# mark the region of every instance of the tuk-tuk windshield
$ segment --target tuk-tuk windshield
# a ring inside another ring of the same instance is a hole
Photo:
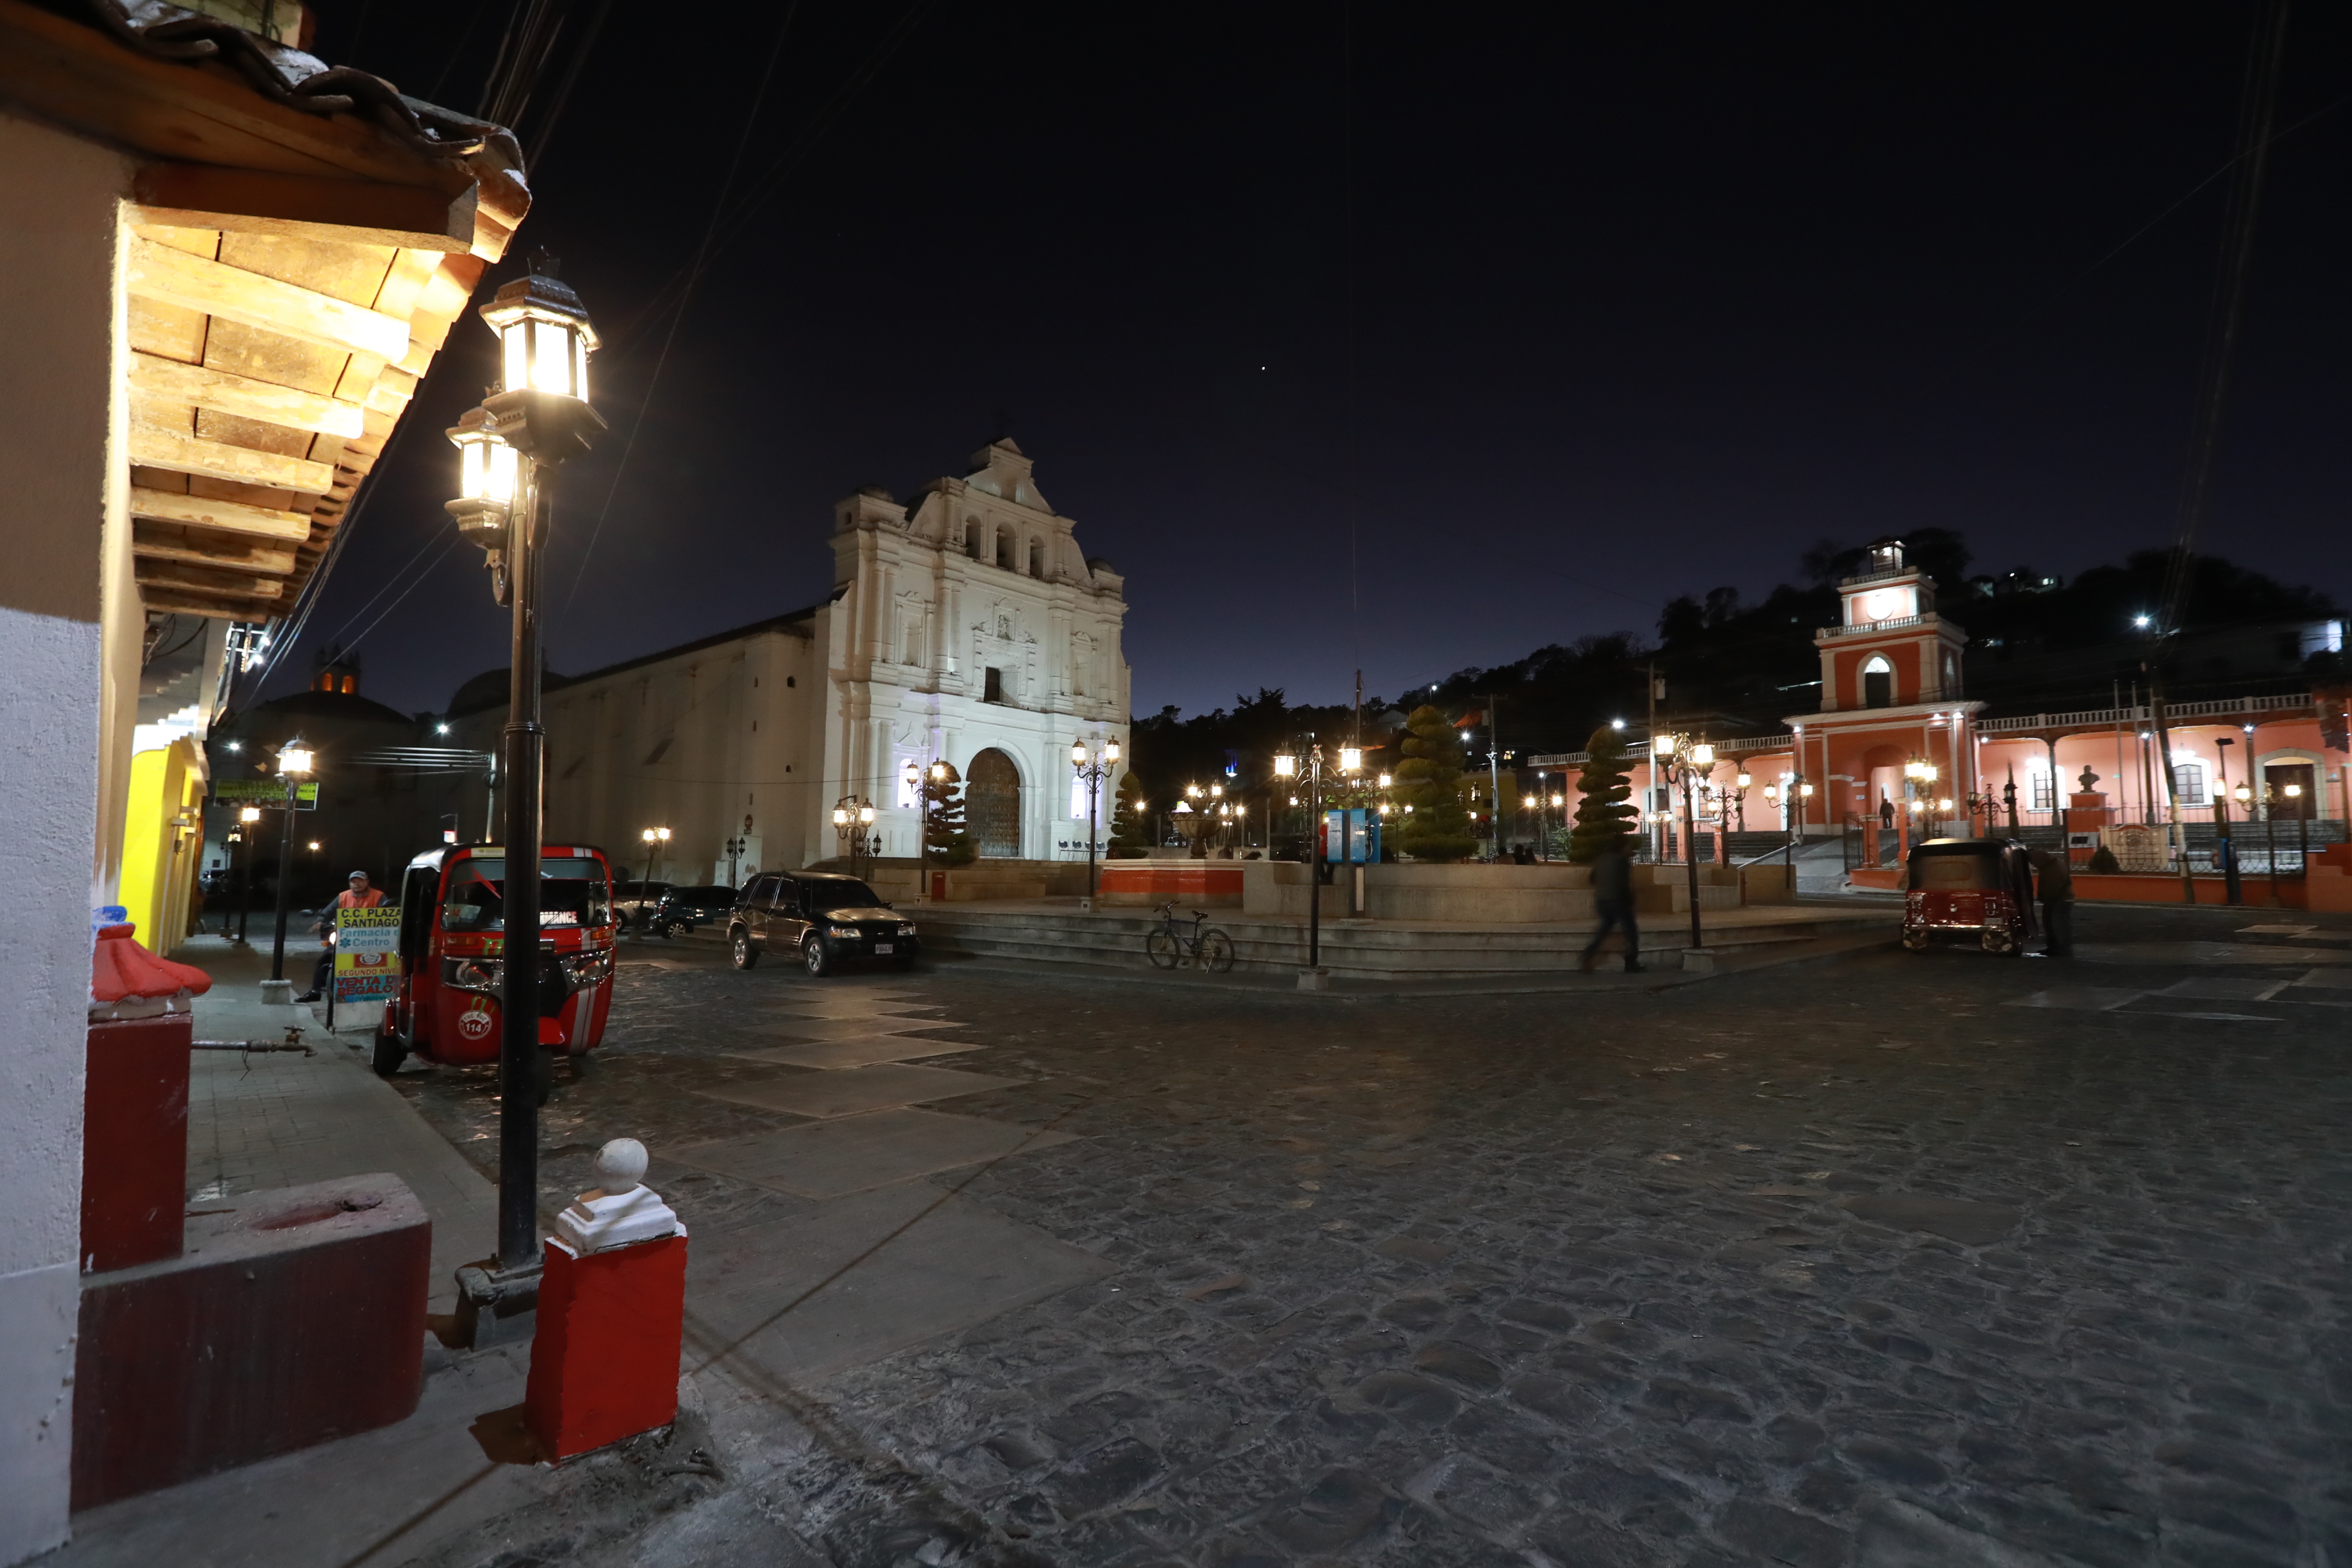
[[[1931,852],[1924,849],[1914,852],[1911,886],[1916,889],[1941,891],[1993,891],[2002,888],[2001,852],[1997,846],[1989,845],[1971,850]]]
[[[563,927],[603,927],[612,924],[610,885],[604,867],[593,858],[550,857],[541,859],[541,922],[542,929]],[[503,886],[507,867],[504,858],[473,858],[459,862],[451,871],[442,904],[442,929],[455,933],[503,930]]]

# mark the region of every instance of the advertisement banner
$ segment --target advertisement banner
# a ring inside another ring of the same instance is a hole
[[[395,998],[401,963],[396,951],[400,915],[400,907],[388,905],[371,909],[337,910],[337,930],[333,972],[334,1001],[337,1005],[373,1001],[386,1002]]]
[[[215,805],[240,806],[250,805],[265,808],[282,808],[285,803],[286,790],[283,781],[273,779],[215,781],[212,787],[212,800]],[[319,783],[315,780],[297,784],[297,810],[316,810],[318,805]]]

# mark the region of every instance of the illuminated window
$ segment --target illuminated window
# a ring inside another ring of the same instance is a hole
[[[2207,795],[2206,772],[2201,763],[2177,760],[2173,766],[2174,784],[2179,805],[2186,807],[2201,807],[2210,804]]]
[[[896,804],[899,808],[916,808],[919,804],[919,786],[915,777],[907,773],[905,759],[901,761],[898,778]]]
[[[2053,775],[2037,771],[2030,774],[2030,808],[2038,811],[2047,811],[2055,809],[2054,784]]]
[[[1085,820],[1087,816],[1087,793],[1084,780],[1073,777],[1070,815],[1074,820]]]

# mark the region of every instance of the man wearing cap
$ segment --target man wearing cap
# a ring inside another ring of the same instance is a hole
[[[336,910],[376,908],[383,903],[383,892],[372,887],[368,874],[363,870],[355,870],[350,874],[348,889],[338,895],[333,907]],[[326,941],[312,976],[310,989],[295,1000],[302,1004],[319,1001],[331,975],[334,954],[334,921],[331,915],[320,922],[320,931]]]

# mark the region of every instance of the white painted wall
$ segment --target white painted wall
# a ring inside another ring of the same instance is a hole
[[[129,673],[109,686],[107,623],[113,609],[118,647],[130,568],[121,448],[126,423],[119,212],[130,169],[119,155],[0,110],[0,343],[6,344],[0,406],[0,536],[9,542],[11,568],[0,583],[0,885],[9,888],[13,918],[0,961],[0,1190],[9,1194],[9,1221],[0,1228],[0,1563],[16,1563],[67,1540],[84,1074],[92,906],[110,889],[121,831],[100,839],[101,752],[121,752],[110,793],[124,789],[137,671],[136,614],[131,615]]]

